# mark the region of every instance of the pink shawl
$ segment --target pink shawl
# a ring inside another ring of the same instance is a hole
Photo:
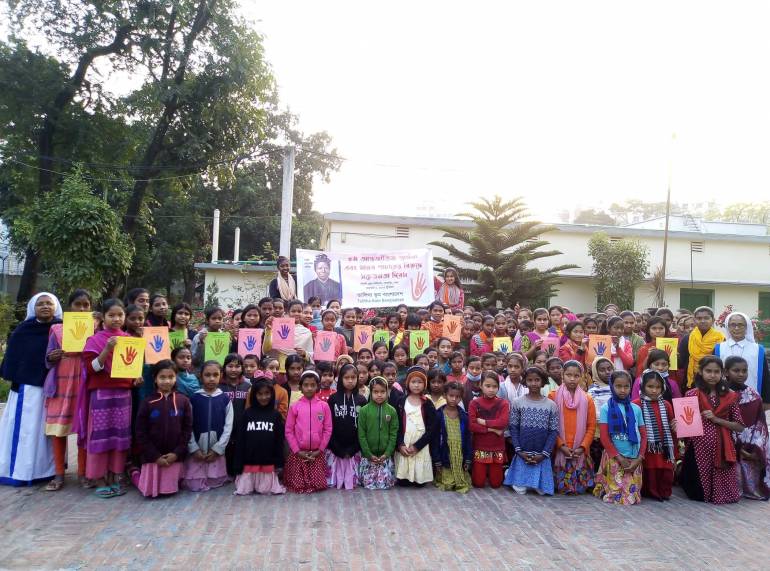
[[[573,396],[563,383],[556,392],[555,400],[561,416],[563,408],[573,410],[577,409],[577,415],[575,435],[573,444],[579,444],[585,436],[588,411],[588,400],[584,391],[578,385]],[[561,450],[557,450],[554,459],[554,465],[559,468],[564,468],[566,464],[566,458],[564,454]],[[583,454],[575,461],[575,467],[580,469],[583,465],[585,456],[590,452],[586,449]],[[559,435],[562,441],[567,442],[563,418],[559,427]]]
[[[75,415],[73,421],[72,432],[78,434],[77,442],[78,447],[85,448],[87,436],[89,395],[87,389],[87,379],[88,363],[98,356],[102,351],[111,337],[129,336],[129,334],[121,330],[100,329],[86,341],[82,355],[81,378]],[[111,370],[111,355],[104,362],[104,370],[109,374]]]

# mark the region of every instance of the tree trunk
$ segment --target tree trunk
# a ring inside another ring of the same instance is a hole
[[[40,263],[40,256],[33,250],[29,248],[25,251],[25,260],[24,267],[16,300],[21,308],[34,294],[37,287],[37,280]]]
[[[194,301],[195,293],[196,278],[196,274],[194,270],[183,272],[183,277],[184,289],[182,301],[192,305]]]

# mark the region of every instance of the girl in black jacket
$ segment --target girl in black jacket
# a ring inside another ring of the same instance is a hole
[[[234,465],[237,476],[235,481],[236,495],[248,495],[255,492],[261,494],[284,494],[286,489],[279,482],[276,471],[283,466],[284,423],[280,414],[275,408],[275,392],[273,387],[267,380],[259,380],[252,385],[247,397],[243,417],[237,428]]]
[[[326,459],[328,467],[328,486],[339,488],[352,489],[358,484],[358,467],[360,460],[360,447],[357,430],[357,418],[360,408],[366,404],[366,399],[358,393],[358,378],[357,369],[354,365],[346,364],[339,370],[337,384],[338,390],[329,398],[328,402],[332,415],[332,435],[326,453]]]

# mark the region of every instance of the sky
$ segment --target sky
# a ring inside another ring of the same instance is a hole
[[[315,184],[314,205],[320,212],[341,211],[403,215],[454,214],[468,209],[466,203],[481,196],[524,197],[533,215],[545,221],[557,220],[557,212],[584,207],[602,207],[628,199],[665,200],[670,171],[672,200],[680,203],[770,200],[770,57],[770,2],[654,1],[579,1],[371,2],[282,0],[270,2],[245,2],[244,13],[265,37],[266,55],[277,79],[282,102],[298,115],[304,132],[324,130],[332,135],[337,152],[347,159],[328,184]]]

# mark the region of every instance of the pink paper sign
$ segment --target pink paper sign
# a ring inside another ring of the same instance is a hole
[[[317,331],[314,346],[313,360],[318,361],[335,361],[336,357],[336,350],[335,346],[337,333],[330,331]]]
[[[255,355],[259,358],[261,358],[262,352],[262,347],[263,329],[254,329],[246,328],[238,330],[238,353],[241,357],[245,357],[247,355]]]
[[[558,355],[559,345],[559,338],[555,337],[549,337],[542,339],[540,350],[545,351],[549,359],[550,358]]]
[[[678,438],[689,437],[703,436],[703,428],[701,415],[697,396],[690,396],[688,397],[675,398],[672,400],[674,413],[677,425],[676,433]]]
[[[272,322],[272,348],[278,350],[293,352],[295,348],[295,319],[293,318],[274,318]]]

